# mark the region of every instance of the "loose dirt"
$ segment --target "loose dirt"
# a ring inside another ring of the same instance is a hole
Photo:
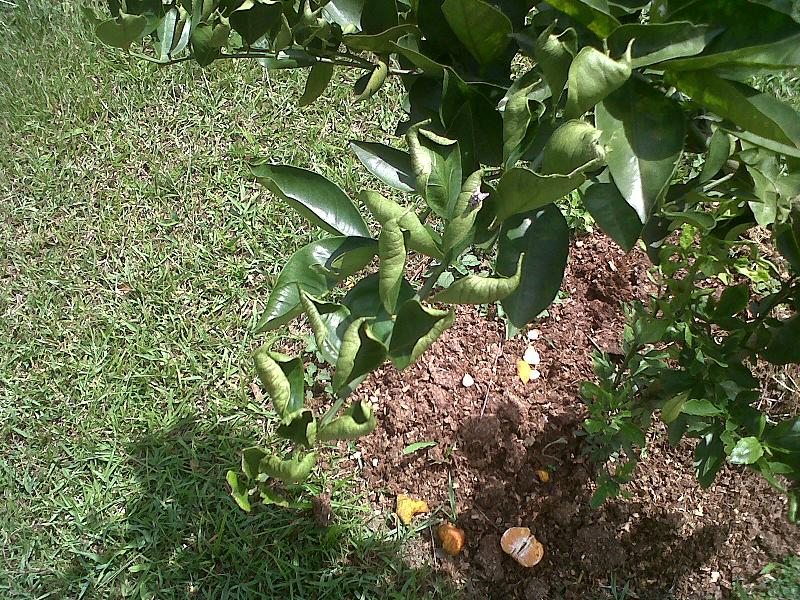
[[[457,508],[456,524],[466,531],[467,546],[455,560],[430,547],[432,536],[422,535],[428,542],[415,545],[420,561],[435,556],[437,567],[463,588],[466,598],[577,599],[592,597],[613,576],[631,585],[632,598],[727,598],[735,581],[751,580],[767,562],[800,550],[800,528],[792,528],[785,519],[785,500],[754,473],[726,467],[710,489],[702,490],[692,475],[690,440],[673,450],[657,430],[626,497],[607,502],[601,509],[592,510],[587,503],[595,487],[593,470],[581,455],[581,423],[587,412],[577,390],[581,380],[592,379],[591,354],[598,348],[616,354],[624,320],[621,304],[644,298],[653,289],[647,278],[648,259],[639,251],[626,255],[606,237],[597,235],[574,242],[561,298],[535,326],[542,334],[532,342],[523,335],[505,342],[502,323],[492,315],[481,315],[477,309],[460,309],[457,322],[415,365],[400,373],[389,367],[377,372],[357,393],[377,404],[379,429],[360,442],[362,474],[375,505],[390,516],[398,492],[425,499],[441,518],[450,513],[450,489]],[[545,546],[545,558],[533,569],[522,568],[500,550],[499,537],[508,526],[528,526]],[[516,363],[530,343],[541,355],[540,378],[525,385],[516,376]],[[434,440],[438,445],[406,455],[402,452],[410,443]],[[466,389],[461,382],[468,372],[476,383]],[[543,483],[535,470],[549,470],[549,482]]]

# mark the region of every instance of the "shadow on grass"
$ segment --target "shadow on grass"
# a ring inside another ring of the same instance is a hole
[[[227,492],[224,474],[228,468],[239,469],[235,461],[249,437],[241,428],[221,423],[212,426],[194,417],[146,435],[129,448],[130,460],[141,489],[126,507],[125,528],[101,550],[106,564],[98,571],[97,560],[83,560],[56,583],[65,597],[102,598],[201,598],[218,599],[293,598],[306,600],[352,598],[452,598],[457,593],[426,569],[411,568],[400,556],[400,543],[373,533],[364,525],[370,514],[357,506],[358,501],[342,482],[333,484],[333,505],[337,518],[329,528],[319,528],[311,514],[271,506],[246,514],[237,508]]]

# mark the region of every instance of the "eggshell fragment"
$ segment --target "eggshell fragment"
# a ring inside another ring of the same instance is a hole
[[[544,553],[544,549],[541,543],[536,540],[527,527],[513,527],[506,530],[501,539],[501,548],[521,565],[527,568],[531,568],[537,564],[542,560]]]
[[[409,525],[415,515],[429,512],[429,508],[426,502],[424,501],[412,498],[406,495],[401,494],[397,496],[396,507],[396,513],[400,519],[404,524]]]
[[[442,545],[443,550],[450,556],[457,556],[463,548],[465,541],[465,532],[461,529],[449,523],[444,523],[437,528],[437,535]]]
[[[536,349],[531,346],[529,346],[524,353],[523,360],[532,366],[536,366],[540,364],[541,360],[540,355]]]
[[[475,382],[473,377],[468,373],[467,373],[463,376],[462,381],[462,385],[466,388],[473,386]]]

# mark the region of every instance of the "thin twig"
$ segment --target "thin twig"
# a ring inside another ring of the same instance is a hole
[[[492,378],[487,385],[487,387],[480,415],[481,418],[483,418],[488,402],[488,397],[494,382],[494,378],[496,371],[496,367],[499,357],[502,353],[503,342],[502,338],[501,338],[492,368]]]

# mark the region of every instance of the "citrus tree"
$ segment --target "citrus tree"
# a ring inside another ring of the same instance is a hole
[[[556,297],[568,258],[569,228],[555,201],[576,193],[600,227],[626,251],[641,243],[658,267],[662,292],[647,306],[633,307],[624,336],[624,359],[620,366],[601,356],[595,361],[600,383],[582,386],[591,414],[585,425],[597,464],[621,457],[603,477],[594,501],[613,495],[630,476],[655,415],[667,423],[671,442],[687,436],[699,438],[694,462],[700,483],[709,485],[724,461],[751,466],[788,494],[795,517],[800,461],[800,417],[773,421],[756,407],[760,385],[751,372],[757,362],[800,363],[798,288],[800,268],[800,115],[789,105],[753,86],[755,78],[800,65],[800,12],[790,0],[549,0],[109,0],[111,19],[93,18],[97,35],[105,43],[160,65],[194,61],[204,67],[221,60],[256,59],[269,69],[301,68],[309,72],[299,105],[311,104],[328,87],[335,69],[356,69],[353,102],[367,100],[391,77],[399,77],[405,89],[405,116],[395,133],[406,142],[393,146],[367,141],[352,142],[352,150],[373,176],[409,199],[402,202],[365,189],[356,202],[331,181],[311,171],[265,161],[250,165],[255,178],[301,217],[330,234],[295,251],[273,285],[258,331],[276,331],[304,312],[313,331],[320,356],[335,368],[330,408],[320,416],[305,406],[304,361],[262,348],[254,354],[257,371],[282,421],[277,433],[293,444],[286,456],[252,447],[243,451],[243,474],[228,473],[236,502],[249,511],[252,501],[276,502],[272,481],[301,482],[314,468],[316,444],[367,435],[377,424],[369,403],[347,401],[357,385],[388,360],[399,370],[411,365],[455,320],[454,305],[498,303],[512,333],[532,322]],[[491,276],[463,275],[453,267],[465,251],[482,253],[493,265]],[[431,266],[423,283],[414,288],[405,276],[411,252],[425,256]],[[780,263],[763,259],[750,233],[761,229],[782,258]],[[358,279],[337,302],[327,297],[338,285]],[[380,226],[375,230],[366,223],[364,208]]]

